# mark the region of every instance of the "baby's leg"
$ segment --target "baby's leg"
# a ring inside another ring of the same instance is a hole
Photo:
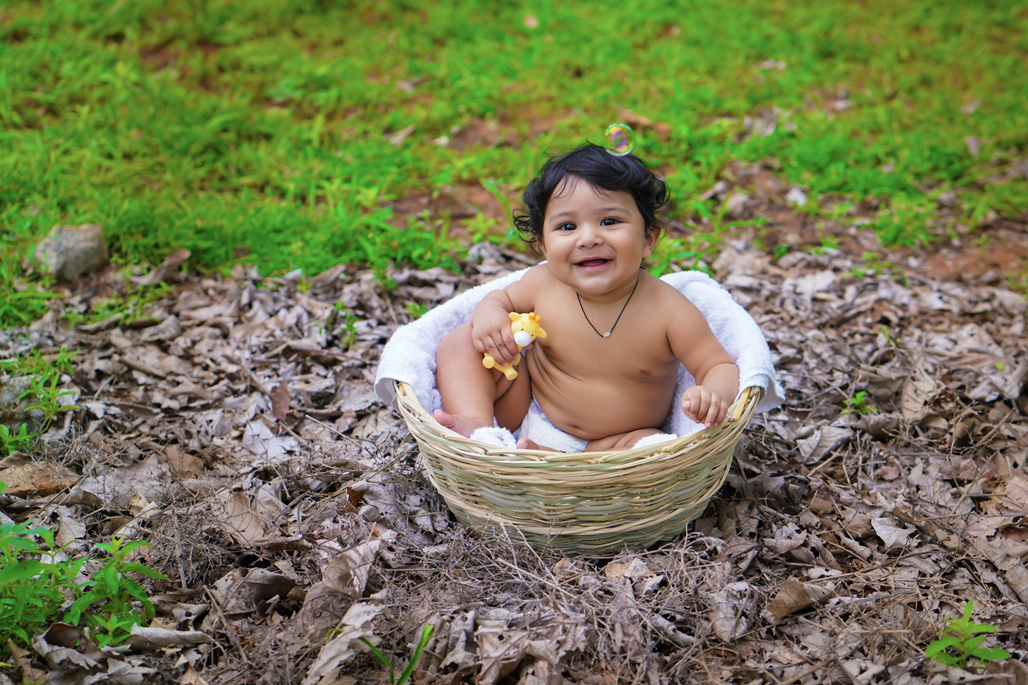
[[[435,418],[444,426],[467,437],[477,428],[492,426],[494,414],[500,426],[512,431],[518,428],[530,404],[531,393],[526,364],[517,365],[518,377],[512,381],[506,379],[502,372],[484,367],[482,363],[483,355],[474,348],[470,324],[463,324],[447,335],[441,342],[437,351],[436,384],[442,397],[443,409],[435,411]]]
[[[645,437],[662,433],[662,431],[655,429],[639,429],[623,433],[614,435],[591,441],[587,446],[585,451],[596,451],[625,450],[630,449],[640,440]]]

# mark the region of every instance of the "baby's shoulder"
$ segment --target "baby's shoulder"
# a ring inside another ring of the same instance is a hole
[[[554,287],[554,280],[552,275],[545,265],[536,265],[526,270],[521,277],[504,287],[503,291],[509,296],[516,311],[528,312],[538,309],[541,305],[541,300],[545,299],[544,294],[551,293]]]
[[[543,287],[550,284],[554,279],[551,271],[547,268],[545,263],[529,267],[520,278],[512,283],[511,286],[530,287],[534,288]]]
[[[661,279],[645,274],[645,278],[650,286],[648,290],[655,306],[664,307],[674,310],[683,311],[687,310],[692,311],[697,309],[688,298],[679,290],[670,284]]]

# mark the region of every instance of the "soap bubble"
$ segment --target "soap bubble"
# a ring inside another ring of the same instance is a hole
[[[633,130],[627,125],[620,123],[614,123],[606,129],[605,136],[610,145],[609,151],[616,156],[621,156],[626,155],[631,152],[635,145]]]

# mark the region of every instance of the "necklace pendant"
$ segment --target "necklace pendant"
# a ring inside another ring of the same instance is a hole
[[[601,336],[604,338],[606,338],[610,336],[612,331],[609,331]]]

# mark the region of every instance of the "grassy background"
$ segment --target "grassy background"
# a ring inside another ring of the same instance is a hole
[[[671,127],[666,141],[642,130],[637,152],[666,170],[682,217],[713,210],[697,200],[729,161],[778,157],[782,177],[819,193],[880,197],[894,212],[877,227],[886,243],[926,241],[927,197],[960,188],[970,227],[992,210],[1014,219],[1028,209],[1028,183],[1022,178],[984,187],[979,181],[1023,156],[1028,141],[1028,8],[1023,1],[831,0],[801,4],[779,0],[639,0],[615,3],[427,1],[201,0],[0,0],[0,326],[24,324],[45,311],[45,280],[32,273],[26,255],[54,224],[101,222],[117,257],[127,263],[158,262],[174,248],[187,247],[197,268],[212,269],[231,264],[243,246],[263,273],[298,268],[312,274],[339,261],[363,260],[382,270],[393,259],[424,266],[444,263],[459,249],[439,221],[417,216],[398,228],[386,202],[410,194],[435,195],[449,185],[492,179],[510,197],[523,187],[550,151],[599,138],[625,107]],[[475,122],[495,125],[504,143],[452,149],[432,141]],[[744,138],[744,117],[773,107],[783,112],[773,135]],[[410,126],[415,130],[398,145],[383,137]],[[965,136],[981,139],[981,153],[971,156]],[[842,91],[850,107],[827,114]]]

